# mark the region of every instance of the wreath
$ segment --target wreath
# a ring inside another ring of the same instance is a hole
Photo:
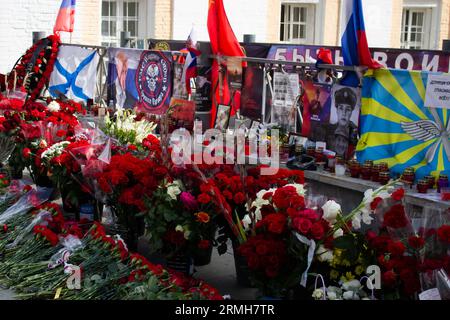
[[[26,52],[19,60],[16,64],[11,73],[15,77],[10,77],[8,83],[10,87],[15,87],[24,88],[28,95],[28,99],[34,100],[39,97],[43,89],[48,83],[56,61],[61,42],[59,35],[52,35],[48,37],[41,39],[30,48]]]

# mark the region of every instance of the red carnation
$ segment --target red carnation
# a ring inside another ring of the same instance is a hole
[[[211,198],[208,194],[204,193],[201,193],[198,197],[197,199],[199,203],[203,204],[207,204],[211,202],[212,199]]]
[[[384,220],[383,225],[385,227],[390,227],[396,229],[402,228],[407,226],[408,222],[403,205],[399,204],[398,205],[394,205],[384,216]]]
[[[239,192],[234,195],[234,201],[236,204],[240,204],[244,202],[245,201],[245,197],[243,193],[241,192]]]
[[[29,159],[31,152],[32,151],[28,148],[24,148],[22,151],[22,154],[25,159]]]
[[[378,206],[383,200],[381,197],[376,197],[372,202],[370,205],[372,211],[376,210]]]
[[[393,256],[397,256],[398,257],[403,255],[406,249],[405,245],[400,241],[395,241],[397,242],[391,242],[388,246],[388,250]]]
[[[393,193],[392,192],[391,198],[397,201],[398,201],[402,200],[405,194],[405,190],[402,188],[401,188],[397,190]]]
[[[391,270],[384,273],[383,273],[382,277],[382,281],[383,285],[384,285],[391,288],[395,286],[397,279],[397,274],[393,271]]]
[[[267,244],[263,243],[261,243],[256,246],[256,253],[261,256],[267,255],[269,251]]]
[[[302,218],[295,218],[293,222],[293,226],[301,233],[303,234],[307,234],[312,226],[312,222],[308,219]]]
[[[324,235],[324,229],[321,223],[319,222],[317,222],[312,225],[311,230],[312,237],[317,240],[320,240]]]
[[[450,225],[443,225],[437,230],[437,234],[440,241],[447,243],[450,243]]]
[[[415,236],[413,236],[409,238],[408,241],[409,246],[413,248],[414,249],[418,249],[422,248],[425,244],[425,240],[421,237]]]
[[[267,225],[268,231],[276,234],[280,234],[284,232],[285,227],[286,223],[286,218],[284,215],[278,214],[269,214],[264,220],[265,224]]]

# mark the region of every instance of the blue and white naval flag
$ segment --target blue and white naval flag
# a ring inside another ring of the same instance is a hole
[[[97,78],[97,69],[99,61],[99,55],[95,50],[71,46],[61,46],[58,55],[53,72],[52,72],[49,85],[49,92],[53,97],[57,97],[63,93],[67,98],[77,101],[86,101],[94,98]]]

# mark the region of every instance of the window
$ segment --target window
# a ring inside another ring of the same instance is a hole
[[[314,20],[315,10],[314,5],[282,4],[281,9],[280,40],[285,42],[300,43],[312,43],[314,40]]]
[[[430,44],[429,42],[430,24],[429,9],[413,8],[405,8],[403,11],[402,24],[401,43],[401,47],[405,49],[428,49]]]
[[[130,31],[131,37],[136,39],[139,35],[139,1],[115,0],[117,1],[102,1],[102,45],[115,47],[120,45],[120,31]]]

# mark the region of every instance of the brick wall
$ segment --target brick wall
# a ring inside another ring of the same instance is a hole
[[[32,31],[44,31],[48,35],[52,33],[53,28],[59,8],[62,0],[1,0],[0,21],[0,73],[8,73],[16,61],[32,44]],[[95,44],[100,44],[100,6],[101,0],[84,0],[77,2],[77,8],[74,32],[72,38],[72,43]],[[68,42],[69,36],[63,33],[62,40]]]
[[[153,2],[154,8],[154,32],[155,38],[166,39],[172,38],[172,21],[176,23],[176,17],[173,17],[173,2],[178,2],[175,0],[155,0],[151,2]],[[188,5],[192,1],[182,1]],[[194,0],[193,2],[199,1],[198,0]]]

